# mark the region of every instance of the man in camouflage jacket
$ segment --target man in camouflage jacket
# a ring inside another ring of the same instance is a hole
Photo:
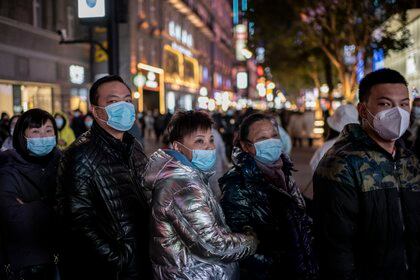
[[[382,279],[420,279],[420,182],[419,159],[403,146],[402,140],[390,139],[389,134],[383,131],[395,129],[395,118],[399,119],[397,129],[399,138],[406,126],[405,113],[399,109],[410,111],[410,104],[406,80],[397,72],[389,69],[383,69],[370,74],[362,80],[359,90],[360,103],[358,107],[361,124],[348,124],[331,150],[326,154],[318,167],[314,176],[315,228],[320,259],[321,279],[367,279],[371,280]],[[381,128],[379,124],[386,114],[388,118],[387,124]],[[395,112],[389,115],[380,111]]]

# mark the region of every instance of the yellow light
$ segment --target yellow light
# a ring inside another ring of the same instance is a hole
[[[139,99],[140,95],[141,94],[137,91],[135,92],[134,93],[134,97],[135,99]]]
[[[314,128],[313,131],[313,133],[318,134],[323,134],[324,133],[324,129],[322,128]]]
[[[210,99],[208,103],[208,108],[210,111],[214,111],[216,107],[216,103],[214,99]]]
[[[324,126],[324,121],[322,120],[318,120],[314,122],[314,125],[320,127]]]

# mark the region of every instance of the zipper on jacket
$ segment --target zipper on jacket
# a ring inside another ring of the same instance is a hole
[[[401,198],[402,194],[401,193],[401,183],[399,174],[397,172],[397,164],[394,160],[393,164],[394,168],[394,175],[397,180],[397,189],[398,199],[399,215],[401,220],[402,226],[403,235],[404,241],[404,261],[407,272],[409,268],[408,266],[408,262],[406,246],[405,237],[406,239],[406,232],[405,234],[406,229],[404,216],[402,207]]]

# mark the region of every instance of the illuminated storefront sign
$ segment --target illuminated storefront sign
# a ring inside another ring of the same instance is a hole
[[[235,41],[236,59],[239,61],[244,61],[247,59],[245,58],[243,50],[247,49],[246,48],[247,42],[247,29],[246,25],[240,24],[239,24],[235,26],[234,31],[235,37]]]
[[[184,86],[195,90],[199,88],[199,65],[197,59],[184,55],[179,51],[175,49],[168,45],[164,45],[164,60],[165,78],[165,82],[169,83],[176,86]]]
[[[105,0],[78,0],[78,17],[82,19],[94,18],[98,18],[105,17],[105,6],[106,8]]]
[[[161,114],[165,114],[165,102],[164,79],[164,70],[160,68],[145,64],[141,63],[137,64],[138,74],[134,75],[132,80],[134,85],[138,88],[138,105],[139,111],[143,111],[144,99],[144,91],[156,92],[156,94],[159,94],[159,110]]]
[[[238,72],[237,75],[237,88],[240,89],[246,89],[248,86],[248,76],[247,72]]]
[[[181,26],[177,24],[173,21],[170,21],[168,27],[169,31],[169,35],[190,48],[192,48],[193,44],[193,38],[191,34],[187,31],[181,28]]]
[[[69,70],[69,74],[70,82],[76,84],[83,84],[84,82],[84,78],[85,74],[84,67],[76,65],[70,65]]]

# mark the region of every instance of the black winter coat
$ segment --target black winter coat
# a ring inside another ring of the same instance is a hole
[[[98,124],[94,123],[91,130],[84,134],[66,150],[59,167],[58,213],[62,219],[63,233],[63,269],[64,279],[74,280],[91,279],[111,280],[134,279],[149,279],[150,269],[148,254],[149,210],[140,190],[141,175],[144,170],[147,159],[140,144],[129,134],[125,132],[123,142],[116,139],[102,129]]]
[[[56,188],[56,173],[60,152],[57,148],[42,160],[29,157],[23,157],[13,149],[0,153],[0,236],[1,250],[0,265],[10,264],[12,269],[16,271],[29,266],[48,264],[53,263],[53,255],[55,251],[54,242],[57,233],[57,229],[54,223],[53,207]],[[20,204],[16,198],[20,199],[25,204]]]
[[[262,279],[316,279],[318,269],[312,249],[312,235],[310,231],[311,222],[304,209],[300,208],[289,194],[268,182],[252,157],[236,148],[233,157],[234,167],[218,181],[223,192],[221,203],[227,223],[234,232],[243,232],[245,226],[251,226],[255,231],[260,242],[256,254],[240,262],[241,274],[241,279],[257,280]],[[292,165],[288,157],[282,156],[283,166],[287,184],[295,184],[291,176]]]

